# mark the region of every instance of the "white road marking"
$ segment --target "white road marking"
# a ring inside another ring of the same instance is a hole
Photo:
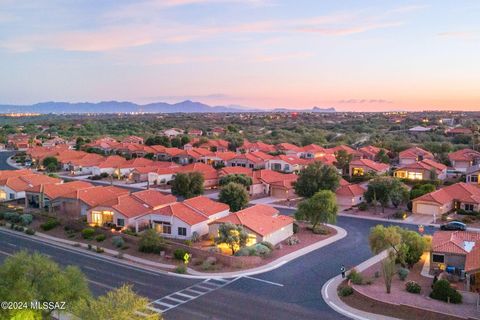
[[[0,250],[0,254],[2,254],[7,256],[11,256],[13,255],[7,252],[3,251]]]
[[[191,296],[180,292],[176,292],[175,295],[177,295],[185,297],[191,299],[195,298],[195,296]]]
[[[88,279],[87,280],[87,281],[101,287],[108,288],[106,289],[112,290],[117,289],[113,287],[102,283],[98,282]]]
[[[270,281],[261,279],[248,276],[244,276],[243,278],[245,278],[258,281],[278,286],[283,287],[284,285],[282,284]]]
[[[7,242],[8,245],[15,247],[17,247],[17,245],[10,243]]]

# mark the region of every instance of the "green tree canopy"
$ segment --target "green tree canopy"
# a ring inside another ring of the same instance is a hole
[[[350,154],[345,150],[340,150],[335,153],[336,160],[335,164],[338,169],[341,169],[344,174],[347,174],[349,170],[349,165],[353,157],[354,156]]]
[[[37,301],[41,302],[58,301],[64,301],[67,311],[71,311],[74,306],[84,300],[89,299],[90,293],[85,277],[78,267],[70,266],[63,268],[46,256],[38,253],[29,254],[27,251],[21,251],[7,258],[0,267],[0,301],[20,301],[24,302]],[[16,315],[17,310],[0,309],[0,318],[5,319],[9,319]],[[53,310],[43,310],[41,314],[47,318]],[[33,314],[37,314],[37,310],[32,310]]]
[[[365,200],[369,203],[375,203],[377,202],[381,204],[382,210],[386,207],[391,203],[394,207],[398,207],[399,205],[408,201],[409,197],[409,192],[405,185],[395,178],[387,176],[380,176],[373,179],[369,182],[367,191],[365,193]]]
[[[229,184],[230,182],[234,182],[242,185],[246,188],[247,188],[252,185],[252,178],[243,174],[230,174],[224,176],[220,178],[219,183],[220,186],[223,186]]]
[[[334,191],[338,188],[341,177],[336,170],[335,167],[322,164],[321,162],[314,162],[306,167],[306,168],[300,171],[299,176],[297,180],[294,185],[294,188],[297,195],[304,197],[311,197],[317,192],[321,190],[329,190]]]
[[[375,161],[377,161],[383,163],[389,164],[390,163],[390,159],[385,150],[383,149],[381,149],[377,154],[375,157]]]
[[[312,197],[308,199],[303,200],[299,205],[298,210],[296,213],[296,218],[299,220],[305,220],[309,221],[312,225],[314,230],[318,224],[331,223],[335,223],[338,211],[335,193],[329,190],[321,190]]]
[[[410,191],[410,199],[412,200],[428,193],[435,191],[436,189],[435,185],[431,184],[423,184],[421,185],[417,185],[413,187]]]
[[[226,244],[230,249],[233,255],[237,251],[245,246],[247,242],[248,236],[247,232],[244,230],[242,226],[238,226],[234,224],[230,223],[220,224],[218,231],[218,237],[215,238],[215,244]]]
[[[163,319],[160,314],[154,313],[147,309],[147,305],[149,304],[149,300],[135,293],[132,289],[132,285],[122,285],[121,287],[108,292],[106,295],[101,296],[96,299],[92,299],[85,301],[78,305],[74,313],[76,315],[83,320],[96,320],[105,319],[128,320],[142,319],[157,320]],[[140,314],[140,313],[149,315],[146,317]]]
[[[50,156],[43,159],[42,164],[47,170],[47,171],[52,172],[56,171],[59,165],[58,159],[56,157]]]
[[[243,185],[238,183],[233,182],[229,182],[229,183],[221,188],[219,195],[219,201],[229,205],[232,212],[238,211],[246,207],[249,201],[249,197],[248,193]]]
[[[197,196],[203,194],[204,190],[204,178],[202,173],[194,171],[196,172],[183,173],[179,173],[176,175],[174,180],[172,180],[171,185],[172,194],[182,196],[185,198],[189,198]]]

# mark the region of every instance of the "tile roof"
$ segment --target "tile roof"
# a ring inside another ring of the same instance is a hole
[[[183,203],[195,210],[200,212],[204,215],[208,217],[223,211],[229,210],[229,205],[215,201],[207,197],[203,196],[197,196],[197,197],[186,199]]]
[[[219,176],[221,176],[233,174],[243,174],[250,177],[253,177],[253,170],[249,168],[238,166],[234,166],[236,167],[224,167],[220,169],[219,168],[218,174],[219,172]]]
[[[258,204],[233,213],[225,217],[216,220],[210,223],[212,224],[227,223],[229,222],[234,224],[243,226],[262,236],[266,236],[287,226],[293,223],[293,218],[288,216],[278,215],[279,211],[271,206]]]
[[[467,149],[462,149],[452,153],[448,154],[448,157],[450,161],[472,161],[476,159],[480,159],[480,152],[476,151],[466,148]]]
[[[0,180],[0,185],[9,187],[11,189],[17,192],[25,191],[29,188],[39,185],[46,184],[52,184],[61,183],[62,181],[61,179],[49,177],[49,176],[41,174],[26,174],[28,175],[13,176],[5,178]]]
[[[356,196],[360,196],[364,194],[366,190],[361,186],[357,184],[347,184],[349,185],[340,186],[336,191],[336,195],[339,196],[351,196],[355,197]]]
[[[164,205],[170,203],[176,202],[176,197],[172,195],[166,195],[154,190],[144,190],[132,193],[131,192],[131,196],[145,203],[151,207],[155,209],[156,208]]]
[[[465,271],[467,272],[480,269],[480,233],[464,231],[436,231],[433,236],[431,246],[432,252],[439,253],[462,255],[466,256]]]
[[[93,207],[103,202],[108,201],[129,193],[129,190],[122,188],[114,186],[95,186],[97,187],[87,189],[79,190],[64,195],[61,197],[78,199],[86,204],[91,207]]]
[[[388,170],[390,166],[387,164],[376,162],[369,159],[356,159],[358,160],[353,160],[350,162],[350,166],[355,167],[355,166],[359,166],[366,167],[377,172],[382,171]]]
[[[480,203],[480,187],[470,184],[461,182],[443,188],[424,195],[413,200],[416,201],[421,201],[434,202],[443,205],[451,202],[455,200],[460,201],[466,203]]]
[[[434,158],[433,154],[425,150],[418,147],[412,147],[399,153],[399,158],[410,158],[417,159],[418,156],[422,156],[423,158],[427,158],[434,159]]]
[[[397,169],[398,170],[408,170],[408,169],[412,170],[416,169],[429,171],[435,169],[437,173],[441,173],[443,171],[447,169],[447,166],[430,159],[424,159],[424,160],[409,164]]]
[[[168,205],[157,210],[155,210],[150,214],[155,214],[167,216],[172,216],[177,218],[190,225],[194,225],[208,220],[208,218],[201,214],[202,213],[197,212],[185,204],[184,203],[176,202],[176,203]]]
[[[55,199],[64,195],[75,191],[95,187],[91,183],[84,181],[71,181],[71,182],[51,184],[44,184],[35,186],[27,189],[26,192],[37,193],[41,192],[51,200]]]

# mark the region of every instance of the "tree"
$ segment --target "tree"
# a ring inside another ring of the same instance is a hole
[[[224,176],[220,178],[219,183],[220,186],[224,186],[230,183],[230,182],[234,182],[242,185],[246,188],[250,187],[252,184],[252,178],[243,174],[230,174]]]
[[[146,138],[145,145],[149,146],[154,145],[161,145],[167,147],[171,147],[170,139],[166,136],[156,136],[152,137]]]
[[[383,163],[389,164],[390,163],[390,159],[385,150],[383,149],[381,149],[377,154],[375,157],[375,161],[377,161]]]
[[[407,202],[409,197],[409,192],[405,185],[401,183],[398,179],[392,177],[386,176],[381,176],[375,178],[371,180],[365,193],[365,200],[369,203],[374,203],[379,202],[382,207],[382,211],[383,213],[385,208],[391,203],[396,207],[403,203]]]
[[[178,148],[182,147],[181,139],[178,137],[173,137],[170,142],[172,147]]]
[[[219,195],[219,201],[229,205],[232,212],[238,211],[246,207],[249,201],[249,197],[248,193],[243,185],[238,183],[233,182],[229,182],[229,183],[221,188]]]
[[[394,256],[393,258],[390,254],[388,257],[383,260],[381,264],[382,268],[382,273],[384,280],[386,289],[386,293],[389,294],[391,293],[391,284],[394,276],[396,272],[395,261]]]
[[[425,237],[420,236],[417,232],[405,229],[400,228],[400,232],[402,240],[402,243],[399,250],[399,257],[398,261],[403,265],[405,265],[409,268],[411,268],[420,260],[423,253],[427,248],[427,241]]]
[[[46,168],[48,172],[52,172],[57,171],[57,169],[59,165],[58,159],[56,157],[50,156],[45,158],[44,158],[42,162],[43,167],[45,167]]]
[[[334,191],[339,187],[340,176],[336,170],[335,167],[322,164],[321,162],[314,162],[306,167],[306,168],[300,171],[299,176],[297,180],[294,185],[294,188],[297,195],[304,197],[311,197],[317,192],[321,190],[329,190]]]
[[[139,251],[149,253],[159,253],[163,250],[165,246],[165,242],[163,238],[153,229],[146,229],[141,236],[139,243]]]
[[[296,218],[299,220],[308,220],[312,225],[312,229],[315,230],[318,224],[331,223],[335,223],[337,215],[338,209],[335,193],[329,190],[321,190],[312,197],[301,202],[296,213]]]
[[[244,141],[242,136],[241,135],[237,133],[232,133],[230,132],[226,135],[225,140],[229,142],[228,146],[228,149],[235,152],[238,147],[242,146]]]
[[[383,251],[389,249],[393,249],[396,253],[398,250],[398,246],[400,245],[402,238],[398,228],[393,226],[386,227],[382,225],[378,225],[370,229],[369,241],[369,245],[371,250],[374,254],[378,254]]]
[[[230,223],[224,223],[219,226],[218,233],[218,237],[215,238],[215,244],[226,244],[230,249],[234,256],[235,252],[244,247],[245,247],[248,237],[247,233],[242,226],[238,226],[234,224]]]
[[[30,303],[30,301],[48,302],[49,301],[64,301],[68,313],[78,303],[90,297],[90,293],[87,282],[85,277],[78,267],[70,266],[63,268],[46,256],[38,253],[29,254],[27,251],[21,251],[7,258],[0,267],[0,301],[22,301]],[[17,315],[16,310],[0,309],[0,318],[7,319]],[[32,310],[34,316],[41,315],[47,319],[53,310]]]
[[[410,194],[410,199],[412,200],[428,193],[435,191],[436,189],[435,185],[431,184],[424,184],[422,185],[416,185],[411,189]]]
[[[182,196],[186,198],[191,198],[203,194],[204,190],[204,178],[202,173],[194,171],[196,172],[182,173],[178,173],[175,178],[171,183],[172,194]]]
[[[187,144],[191,141],[189,136],[184,135],[184,136],[181,137],[181,146],[185,146],[183,145]]]
[[[340,150],[335,153],[336,160],[335,164],[337,168],[341,169],[344,174],[348,174],[349,169],[349,165],[353,157],[353,155],[348,153],[346,150]]]
[[[149,301],[147,298],[137,295],[132,289],[132,285],[122,285],[121,287],[108,292],[106,295],[101,296],[96,299],[90,299],[79,304],[76,308],[74,314],[84,320],[114,319],[118,320],[143,319],[158,320],[163,318],[159,314],[150,312],[147,308]],[[139,313],[147,314],[147,317],[140,315]]]

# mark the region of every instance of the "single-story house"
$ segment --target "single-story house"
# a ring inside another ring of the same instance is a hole
[[[200,161],[207,164],[215,166],[226,166],[228,161],[236,157],[237,155],[236,153],[228,151],[224,152],[215,151],[205,155],[203,155],[199,158],[199,162]]]
[[[345,207],[349,208],[357,205],[364,201],[364,194],[366,190],[359,184],[350,184],[344,185],[339,187],[336,191],[336,197],[338,206]]]
[[[307,159],[313,159],[322,157],[326,155],[327,154],[325,148],[322,147],[315,144],[310,144],[303,147],[301,152],[300,157]]]
[[[26,190],[33,187],[40,185],[53,184],[58,184],[64,182],[60,179],[50,177],[46,175],[41,174],[37,174],[27,170],[19,170],[18,173],[9,170],[5,171],[0,171],[0,201],[9,201],[23,199],[26,197]]]
[[[458,171],[462,172],[466,172],[471,167],[479,163],[480,161],[480,152],[472,150],[473,149],[466,149],[458,150],[458,151],[448,154],[448,158],[450,161],[453,168]]]
[[[254,169],[264,169],[266,166],[267,160],[273,157],[269,155],[260,151],[253,151],[255,152],[250,152],[242,154],[238,154],[233,158],[227,161],[227,166],[237,166],[249,168]]]
[[[313,159],[307,159],[301,158],[295,155],[279,155],[273,157],[267,161],[266,166],[267,169],[288,173],[298,172],[309,164],[313,162]]]
[[[456,209],[462,209],[468,211],[480,211],[480,187],[474,185],[461,182],[440,189],[416,198],[412,202],[412,212],[415,214],[419,214],[430,215],[434,217],[434,220],[444,214]]]
[[[466,279],[464,290],[477,292],[480,287],[480,233],[463,231],[436,231],[432,238],[430,261],[430,269],[433,271],[446,271],[460,276],[464,275]]]
[[[236,151],[238,153],[246,153],[260,151],[266,153],[273,152],[277,151],[275,146],[270,144],[265,143],[260,141],[254,142],[249,142],[248,140],[244,139],[244,141],[243,145],[237,148]]]
[[[349,165],[349,170],[350,176],[361,176],[365,175],[369,173],[382,174],[387,173],[390,167],[388,164],[376,162],[369,159],[358,159],[356,160],[352,160]]]
[[[480,183],[479,177],[480,173],[480,165],[479,164],[472,166],[466,170],[466,182],[469,183],[477,185],[479,185]]]
[[[375,146],[367,145],[369,146],[365,146],[358,149],[358,152],[361,154],[362,158],[367,159],[374,161],[376,161],[378,153],[383,150],[385,153],[386,154],[388,155],[389,151],[383,148],[380,148]]]
[[[446,179],[447,175],[447,167],[444,165],[435,161],[429,159],[425,159],[415,163],[408,164],[399,168],[394,171],[394,176],[401,179],[418,180],[442,180]]]
[[[427,159],[434,160],[434,158],[433,154],[429,152],[418,147],[412,147],[399,153],[399,165],[402,166],[418,162]]]
[[[218,235],[218,229],[221,224],[230,223],[242,226],[248,234],[248,238],[247,245],[252,245],[263,241],[267,241],[274,245],[278,244],[293,235],[293,225],[294,219],[289,216],[280,215],[278,210],[270,206],[261,204],[258,204],[233,213],[225,217],[215,220],[209,224],[209,234],[214,237]]]
[[[137,217],[136,221],[143,221],[143,225],[146,222],[159,233],[166,237],[181,239],[191,239],[194,233],[200,236],[208,235],[209,229],[208,223],[224,217],[228,216],[229,212],[229,206],[225,204],[215,201],[203,196],[199,196],[194,198],[188,199],[182,202],[175,202],[154,210],[145,215]]]

